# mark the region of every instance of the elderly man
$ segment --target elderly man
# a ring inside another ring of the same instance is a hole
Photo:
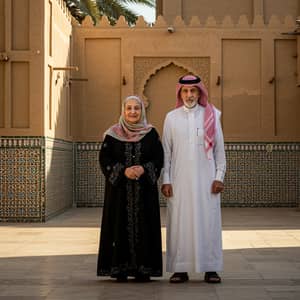
[[[226,166],[223,135],[219,118],[221,113],[212,104],[208,103],[208,93],[200,78],[192,75],[186,75],[179,79],[176,92],[177,99],[176,108],[167,114],[164,124],[163,137],[162,139],[165,157],[162,192],[168,199],[167,204],[168,208],[167,227],[167,251],[166,258],[167,262],[166,271],[174,273],[170,278],[171,283],[185,282],[189,279],[188,272],[205,272],[204,280],[209,283],[220,283],[221,279],[217,272],[222,270],[223,266],[222,249],[220,195],[224,188],[223,182]]]

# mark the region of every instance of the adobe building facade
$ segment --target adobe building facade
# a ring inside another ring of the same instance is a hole
[[[300,77],[300,35],[295,23],[300,13],[300,0],[234,0],[230,1],[206,0],[175,0],[157,1],[157,21],[150,27],[140,17],[135,27],[128,27],[123,17],[112,28],[105,17],[96,27],[87,17],[82,25],[78,25],[71,17],[62,0],[33,1],[0,0],[0,221],[44,221],[72,206],[82,207],[101,206],[103,202],[104,178],[98,166],[98,155],[104,131],[119,119],[121,100],[131,94],[140,95],[147,106],[148,120],[155,125],[161,134],[165,114],[175,106],[175,85],[178,77],[188,72],[200,75],[209,90],[210,101],[222,111],[222,123],[225,137],[228,168],[225,182],[226,188],[222,200],[222,206],[263,207],[298,207],[300,203]],[[162,206],[165,200],[161,198]]]

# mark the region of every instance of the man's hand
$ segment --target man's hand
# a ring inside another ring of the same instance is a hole
[[[224,188],[224,186],[223,182],[216,180],[214,180],[212,186],[212,193],[217,194],[221,192],[223,192]]]
[[[169,198],[170,197],[174,196],[173,195],[172,185],[170,184],[163,184],[161,188],[161,191],[164,196]]]

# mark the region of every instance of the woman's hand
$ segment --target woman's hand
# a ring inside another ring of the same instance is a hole
[[[133,168],[134,171],[136,175],[136,177],[140,178],[140,176],[144,174],[144,168],[142,166],[138,165],[130,167]]]
[[[131,167],[127,167],[129,168],[126,168],[124,173],[127,178],[133,180],[137,179],[136,178],[136,174],[133,168]]]
[[[136,165],[137,166],[132,166],[125,169],[125,173],[124,171],[126,177],[132,180],[138,180],[140,177],[144,172],[144,168],[142,166]]]

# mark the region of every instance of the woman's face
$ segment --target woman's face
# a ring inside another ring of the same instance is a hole
[[[125,104],[124,115],[125,121],[133,124],[138,123],[141,117],[141,106],[139,102],[137,100],[133,99],[128,99]]]

